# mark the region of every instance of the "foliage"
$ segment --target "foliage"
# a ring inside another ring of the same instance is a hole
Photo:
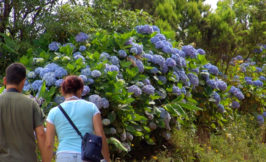
[[[203,144],[199,143],[196,139],[196,135],[189,129],[174,130],[172,141],[170,142],[174,145],[169,149],[162,151],[156,155],[149,157],[153,162],[155,158],[159,161],[196,161],[194,160],[203,161],[263,161],[266,157],[265,158],[266,148],[265,143],[261,143],[262,141],[262,133],[266,131],[264,127],[258,128],[256,126],[254,118],[252,115],[241,115],[237,114],[229,123],[231,123],[224,129],[212,134],[209,143]]]
[[[172,42],[165,37],[156,26],[143,25],[145,26],[138,26],[133,30],[129,32],[121,34],[118,33],[108,34],[98,32],[89,38],[87,34],[81,32],[75,38],[72,43],[61,44],[53,41],[48,47],[48,51],[43,50],[39,53],[29,53],[21,58],[20,62],[24,64],[27,68],[27,81],[24,87],[25,92],[38,97],[43,101],[42,107],[47,114],[50,108],[64,101],[64,99],[60,96],[58,87],[60,86],[63,77],[69,74],[80,75],[86,86],[84,90],[83,99],[94,102],[101,111],[106,134],[115,145],[111,145],[111,149],[114,154],[120,146],[124,146],[123,150],[137,150],[142,147],[139,142],[144,141],[150,145],[161,145],[163,141],[171,139],[170,133],[173,127],[178,126],[195,127],[202,124],[208,131],[222,127],[226,117],[230,116],[231,108],[231,95],[226,92],[230,89],[221,79],[217,79],[219,72],[218,68],[210,63],[205,59],[204,50],[200,49],[196,49],[190,45],[184,46],[180,49],[174,48],[180,45],[176,42]]]

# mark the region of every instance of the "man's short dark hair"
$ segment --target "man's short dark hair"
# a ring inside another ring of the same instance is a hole
[[[26,75],[26,69],[24,65],[20,63],[14,63],[10,65],[6,68],[6,84],[12,84],[19,85],[17,84],[21,83],[21,81],[25,79]]]

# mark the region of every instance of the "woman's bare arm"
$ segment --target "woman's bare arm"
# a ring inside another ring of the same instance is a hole
[[[55,129],[54,125],[48,122],[47,123],[46,137],[45,148],[45,157],[43,161],[46,162],[51,162],[53,155],[54,142],[55,134]]]
[[[108,161],[109,162],[110,162],[110,157],[109,150],[105,134],[103,129],[101,116],[99,112],[98,114],[94,115],[93,119],[93,123],[95,134],[102,137],[102,153],[104,157],[104,159]]]

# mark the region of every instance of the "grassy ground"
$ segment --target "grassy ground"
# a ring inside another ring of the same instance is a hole
[[[231,122],[231,124],[221,131],[211,135],[208,143],[203,144],[199,144],[197,138],[194,133],[188,130],[178,130],[174,131],[173,136],[171,143],[175,146],[168,150],[163,151],[153,156],[148,160],[142,160],[145,161],[175,162],[184,161],[193,161],[214,162],[218,162],[222,161],[229,162],[248,161],[253,162],[265,162],[266,156],[266,145],[263,141],[263,136],[265,136],[266,131],[265,126],[259,127],[256,124],[252,116],[241,116],[238,118]]]

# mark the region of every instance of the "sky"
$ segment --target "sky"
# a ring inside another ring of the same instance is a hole
[[[203,3],[208,4],[210,4],[212,9],[215,10],[217,7],[217,5],[216,5],[218,1],[219,0],[207,0]]]

